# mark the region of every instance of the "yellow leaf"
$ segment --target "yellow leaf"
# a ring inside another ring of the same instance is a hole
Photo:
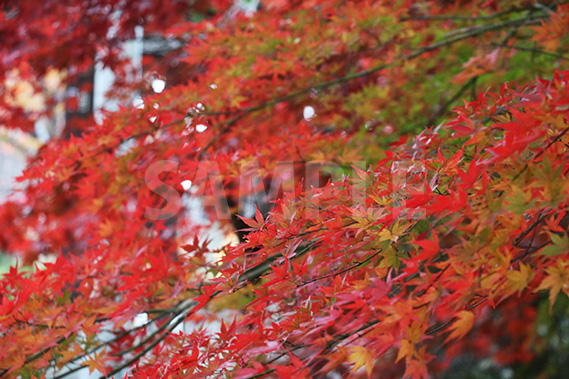
[[[370,285],[369,273],[366,270],[365,275],[365,279],[363,280],[354,280],[353,282],[353,286],[355,290],[360,291],[366,288]]]
[[[447,342],[452,339],[460,339],[473,327],[475,318],[474,313],[470,311],[465,310],[457,313],[456,319],[450,328],[452,331],[448,337],[446,341]]]
[[[380,241],[385,241],[392,240],[393,236],[389,230],[388,229],[384,229],[380,231],[379,236]]]
[[[569,273],[565,264],[559,259],[557,267],[550,267],[546,269],[548,275],[541,283],[537,289],[537,291],[542,290],[549,290],[550,309],[550,313],[555,302],[556,298],[562,289],[569,297]]]
[[[71,349],[69,350],[65,350],[61,352],[62,357],[61,358],[57,363],[58,363],[58,367],[62,367],[69,361],[79,355],[84,353],[84,351],[77,343],[73,343]]]
[[[399,349],[398,355],[395,362],[399,362],[402,358],[406,357],[411,358],[413,355],[414,350],[413,345],[410,341],[406,340],[401,340],[401,345]]]
[[[388,267],[387,262],[384,258],[376,268],[374,268],[374,272],[376,273],[379,278],[383,278],[387,276],[388,271]]]
[[[400,223],[395,223],[391,228],[391,230],[390,230],[386,228],[380,231],[378,235],[379,239],[381,242],[389,240],[393,242],[397,242],[401,235],[405,232],[406,228],[405,225],[399,224]]]
[[[392,203],[392,199],[386,196],[380,196],[378,195],[374,192],[373,192],[369,194],[369,197],[375,201],[378,205],[383,206],[387,206]]]
[[[370,377],[373,369],[374,359],[373,352],[364,347],[358,346],[349,348],[350,353],[348,356],[348,361],[356,363],[352,369],[352,372],[356,372],[358,370],[362,367],[365,366],[368,375],[368,379]]]
[[[111,235],[114,231],[114,225],[112,221],[108,219],[107,219],[99,224],[100,231],[100,235],[103,237],[107,237]]]
[[[104,362],[106,359],[102,358],[104,357],[105,349],[104,349],[99,352],[100,353],[95,353],[86,360],[83,365],[88,366],[90,375],[93,371],[97,370],[105,376],[106,376],[106,370]]]
[[[507,284],[507,289],[508,295],[516,292],[520,292],[525,289],[533,277],[533,273],[530,266],[522,263],[519,271],[515,270],[506,272],[505,275],[508,281]]]

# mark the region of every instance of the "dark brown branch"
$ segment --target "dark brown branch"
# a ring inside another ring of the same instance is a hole
[[[355,264],[339,271],[318,277],[312,279],[299,284],[297,287],[302,287],[308,284],[321,280],[337,276],[345,273],[364,265],[369,262],[375,257],[380,254],[384,250],[380,249],[379,250],[362,261],[358,262]]]
[[[130,351],[135,350],[144,346],[142,350],[130,359],[111,370],[104,378],[108,378],[135,363],[161,342],[167,336],[181,323],[185,321],[187,317],[191,315],[197,303],[194,301],[184,310],[176,315],[172,316],[168,322],[164,324],[161,330],[157,331],[140,343],[133,347],[128,349]],[[257,280],[269,270],[272,263],[283,255],[275,254],[267,259],[263,262],[243,272],[237,279],[237,283],[253,282]],[[312,249],[318,242],[315,241],[299,249],[294,258],[300,257]],[[208,300],[209,301],[223,292],[218,290],[211,294]],[[156,336],[160,331],[164,331],[156,338],[149,344],[147,343]],[[177,316],[178,320],[170,324]],[[62,376],[55,379],[62,378]]]
[[[550,214],[547,213],[540,216],[526,229],[514,240],[514,246],[516,246],[533,230]]]
[[[476,17],[460,15],[426,15],[410,16],[401,18],[402,21],[416,20],[419,21],[427,20],[438,21],[470,21],[474,22],[481,21],[488,21],[497,19],[515,13],[531,10],[537,10],[538,8],[529,7],[527,8],[516,8],[492,14],[483,16],[476,16]]]
[[[544,15],[511,20],[466,30],[459,35],[424,47],[396,61],[378,66],[350,75],[330,81],[321,83],[305,89],[274,99],[253,107],[245,108],[239,111],[236,117],[228,121],[204,147],[197,157],[202,158],[206,151],[217,142],[222,135],[228,132],[237,121],[246,115],[296,98],[312,91],[325,89],[360,78],[368,76],[406,61],[412,60],[421,56],[426,53],[452,44],[459,41],[478,36],[484,33],[522,24],[535,23],[548,16]],[[168,335],[168,331],[172,330],[180,323],[184,321],[186,317],[179,317],[181,313],[172,316],[161,328],[131,350],[145,346],[143,350],[132,358],[112,370],[108,375],[112,375],[118,372],[134,363],[162,341]],[[272,260],[268,260],[241,274],[238,282],[249,281],[260,278],[270,267]],[[153,133],[158,130],[183,122],[184,118],[157,128],[155,127],[147,131],[136,134],[126,139],[139,138]],[[42,355],[38,352],[27,358],[33,360]],[[560,139],[569,128],[560,135],[554,140]],[[65,373],[56,378],[62,378],[69,373]],[[193,302],[189,312],[196,306]],[[361,263],[348,269],[357,268]],[[217,295],[219,291],[213,294],[212,298]],[[550,146],[555,141],[552,141],[546,148]],[[166,329],[168,329],[160,335],[157,335]],[[172,323],[176,317],[180,318]],[[279,258],[280,254],[273,259]],[[380,253],[378,252],[372,257]]]
[[[445,113],[449,107],[457,101],[464,93],[469,88],[474,86],[479,76],[474,76],[461,86],[456,93],[437,110],[429,119],[426,123],[426,126],[429,127],[433,125],[439,117]]]
[[[515,45],[502,44],[494,43],[490,43],[491,46],[496,47],[500,47],[507,48],[520,51],[528,52],[553,57],[559,59],[565,60],[569,60],[569,57],[563,55],[550,52],[544,50],[527,47]]]
[[[546,150],[559,140],[569,131],[569,127],[567,127],[555,137],[538,153],[529,161],[523,167],[511,180],[514,181],[520,177],[528,168],[529,162],[533,161],[538,158],[543,154],[544,154]]]
[[[371,75],[387,68],[394,67],[403,62],[412,60],[421,56],[426,53],[452,44],[470,38],[475,37],[484,33],[522,24],[526,25],[536,23],[548,16],[544,15],[542,16],[530,16],[526,17],[494,24],[486,25],[465,30],[460,35],[437,42],[419,49],[416,51],[393,62],[384,64],[350,75],[326,82],[320,83],[308,88],[291,93],[282,97],[271,100],[253,107],[245,108],[235,112],[240,114],[235,118],[228,122],[232,124],[228,126],[227,125],[220,129],[210,142],[209,141],[199,154],[200,158],[205,154],[206,150],[210,148],[221,136],[229,131],[231,126],[240,118],[248,114],[276,105],[283,102],[289,101],[313,91],[324,90],[353,80]]]

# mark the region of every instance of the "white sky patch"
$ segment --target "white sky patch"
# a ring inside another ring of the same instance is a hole
[[[198,124],[196,127],[196,131],[200,133],[205,131],[208,128],[207,125],[202,124]]]
[[[184,190],[185,191],[186,191],[191,188],[192,182],[191,180],[185,180],[180,183]]]
[[[142,326],[148,322],[148,314],[146,313],[141,313],[136,316],[135,317],[133,321],[133,326],[136,327]]]
[[[155,93],[160,93],[165,89],[166,83],[164,80],[158,79],[154,79],[151,84],[152,88]]]
[[[306,106],[303,111],[303,116],[305,120],[309,120],[315,117],[316,113],[315,114],[315,109],[311,106]]]
[[[134,98],[132,102],[133,106],[138,109],[143,109],[144,107],[144,100],[139,96],[138,96]]]

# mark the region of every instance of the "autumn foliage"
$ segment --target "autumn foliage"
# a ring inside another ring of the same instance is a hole
[[[91,64],[97,51],[108,46],[100,60],[122,74],[121,89],[149,91],[145,77],[128,79],[129,64],[113,52],[137,24],[184,43],[158,61],[144,61],[170,83],[163,93],[146,95],[141,109],[127,106],[106,115],[102,123],[84,119],[80,135],[52,139],[31,159],[21,179],[26,188],[0,207],[0,247],[21,259],[0,281],[0,377],[63,378],[79,370],[97,370],[104,376],[148,378],[286,378],[323,377],[332,372],[344,377],[441,377],[465,356],[490,357],[497,366],[533,362],[547,342],[536,330],[541,303],[547,303],[546,317],[555,318],[554,307],[569,294],[569,72],[565,68],[569,26],[569,6],[558,2],[492,1],[261,1],[258,13],[239,12],[232,2],[212,1],[194,9],[182,1],[148,1],[149,7],[136,8],[134,2],[76,1],[73,12],[54,0],[44,0],[44,18],[35,18],[25,2],[6,5],[0,16],[0,36],[11,43],[1,45],[0,78],[27,77],[39,87],[48,69],[69,69],[69,78]],[[242,220],[244,241],[214,249],[202,236],[207,227],[190,215],[190,201],[199,198],[209,222],[229,233],[236,220]],[[7,86],[1,94],[0,113],[4,127],[29,130],[33,119],[50,112],[49,105],[35,113],[20,109]],[[118,11],[119,27],[112,38],[91,38],[78,47],[61,29],[73,20],[83,27],[74,33],[106,35],[109,25],[94,15]],[[56,256],[51,262],[35,263],[40,256]],[[22,270],[22,264],[38,264],[33,271]],[[62,7],[79,19],[66,20]],[[11,33],[22,28],[28,36]]]

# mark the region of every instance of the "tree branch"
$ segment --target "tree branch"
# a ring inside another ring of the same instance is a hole
[[[167,336],[181,323],[189,316],[193,313],[193,310],[198,303],[194,301],[188,306],[190,308],[182,318],[181,312],[170,319],[173,320],[177,317],[179,319],[169,326],[168,325],[170,321],[166,323],[162,330],[166,329],[162,334],[132,358],[111,370],[104,378],[108,378],[128,367],[136,362],[157,345]],[[267,259],[261,263],[245,271],[239,275],[237,283],[253,282],[261,278],[270,268],[271,263],[272,263],[283,255],[279,253],[267,258]],[[297,258],[305,254],[312,249],[313,246],[317,244],[317,241],[310,244],[306,245],[296,254],[294,258]],[[156,332],[144,341],[129,349],[130,351],[135,350],[145,345],[151,339],[157,334]],[[209,297],[208,302],[223,292],[224,291],[217,290]]]
[[[311,279],[311,280],[300,283],[297,287],[302,287],[308,284],[321,280],[336,276],[348,272],[365,264],[372,260],[375,257],[381,253],[384,250],[380,249],[379,250],[362,261],[358,262],[355,264],[339,271]]]
[[[544,50],[526,47],[515,45],[502,44],[494,43],[490,43],[490,45],[494,47],[498,47],[509,48],[515,50],[527,52],[543,55],[550,56],[559,59],[565,60],[569,60],[569,57],[559,54],[549,52]]]
[[[480,21],[488,21],[493,20],[509,15],[513,13],[517,13],[530,10],[536,10],[540,8],[528,7],[526,8],[516,8],[504,11],[489,15],[471,17],[473,16],[455,15],[426,15],[410,16],[401,18],[402,21],[416,20],[419,21],[425,20],[442,21],[471,21],[475,22]]]
[[[474,76],[461,86],[456,93],[439,108],[429,119],[426,123],[428,127],[434,124],[439,117],[446,112],[448,108],[460,98],[468,88],[472,87],[476,82],[479,76]]]
[[[371,75],[385,69],[396,66],[401,63],[415,59],[426,53],[452,44],[466,39],[478,36],[487,32],[493,31],[522,24],[529,24],[536,23],[549,16],[545,15],[538,16],[529,16],[494,24],[480,26],[462,31],[460,35],[438,42],[431,44],[392,62],[383,64],[363,71],[326,82],[320,83],[315,85],[266,102],[253,107],[244,108],[233,112],[240,114],[235,118],[229,121],[228,124],[221,128],[199,153],[199,158],[202,158],[206,151],[224,134],[228,132],[233,124],[246,115],[283,102],[289,101],[313,91],[324,90],[353,80]]]

